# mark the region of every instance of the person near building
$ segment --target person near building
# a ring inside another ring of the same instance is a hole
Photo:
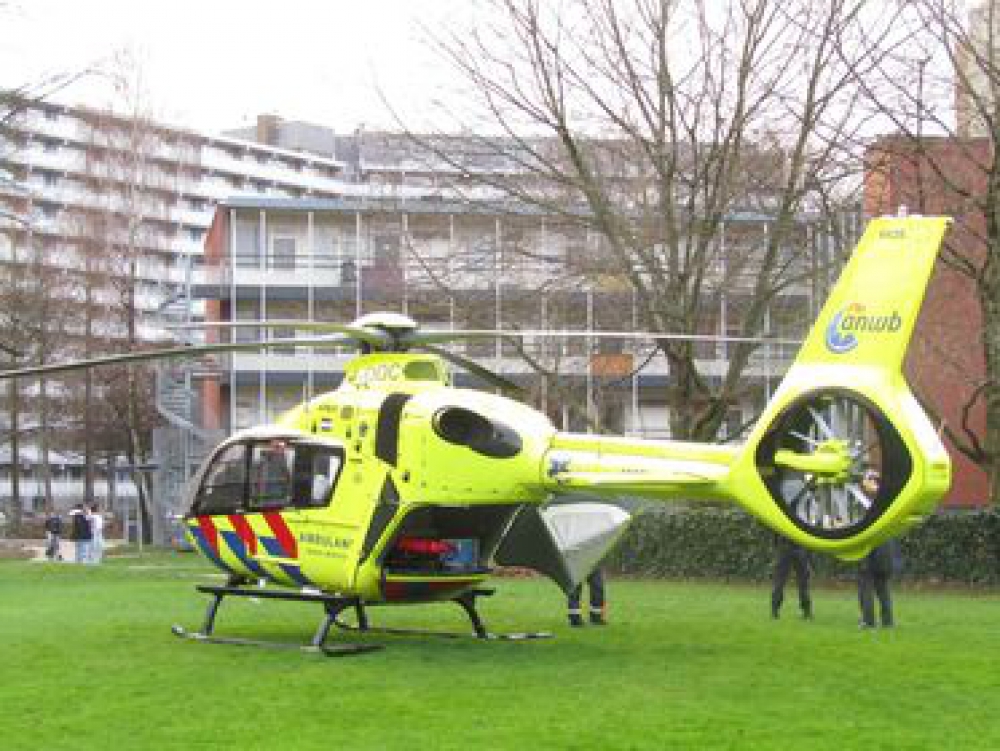
[[[71,527],[71,537],[75,545],[75,563],[85,563],[89,561],[92,536],[91,526],[89,520],[89,513],[83,503],[76,505],[70,513]]]
[[[89,521],[92,535],[91,544],[90,558],[89,562],[93,564],[99,564],[102,560],[104,545],[104,516],[100,513],[98,505],[95,503],[90,506]]]
[[[54,510],[49,513],[44,523],[44,529],[46,536],[46,545],[45,556],[50,560],[62,560],[62,556],[60,550],[62,531],[62,520],[58,513]]]
[[[794,570],[802,617],[810,620],[813,616],[812,602],[810,592],[810,577],[811,563],[808,551],[791,540],[776,533],[774,539],[775,553],[776,557],[771,598],[771,614],[773,619],[778,619],[784,598],[784,589],[790,573]]]
[[[603,572],[598,565],[585,580],[589,590],[589,622],[594,625],[606,625],[606,596]],[[567,603],[569,624],[574,627],[581,627],[585,624],[581,607],[583,592],[583,583],[579,583],[570,593]]]
[[[883,627],[894,627],[893,605],[890,587],[890,581],[893,574],[899,571],[901,560],[901,549],[898,540],[891,539],[873,549],[861,560],[858,570],[858,599],[861,616],[859,624],[860,628],[872,628],[876,625],[874,600],[876,596],[879,603],[879,621]],[[874,499],[878,492],[880,481],[880,474],[875,469],[866,469],[862,479],[862,489],[868,497]]]

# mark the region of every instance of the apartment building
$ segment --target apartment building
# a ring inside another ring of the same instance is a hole
[[[526,387],[537,406],[566,428],[583,430],[596,424],[637,436],[669,436],[665,388],[670,374],[665,358],[654,356],[652,341],[601,338],[600,331],[636,331],[640,323],[633,290],[621,276],[585,277],[587,260],[601,255],[602,238],[582,225],[523,206],[484,203],[470,204],[434,198],[399,201],[382,198],[283,199],[231,198],[219,205],[206,245],[205,276],[195,295],[207,299],[207,317],[225,321],[348,321],[377,310],[403,311],[430,329],[537,329],[592,331],[594,338],[539,337],[525,342],[528,352],[554,374],[544,378],[515,351],[498,341],[457,343],[454,348]],[[200,379],[204,425],[230,430],[266,422],[316,392],[337,386],[351,352],[313,351],[306,347],[217,357],[218,370]],[[792,343],[760,347],[750,363],[742,402],[734,408],[730,428],[752,417],[781,377],[797,347]],[[718,298],[714,330],[698,345],[701,371],[709,378],[721,378],[727,365],[727,343],[719,338],[736,329],[744,291],[737,283]],[[794,340],[801,336],[827,289],[803,283],[787,291],[771,322],[774,334]],[[760,214],[735,214],[726,221],[719,242],[732,248],[760,241],[770,221]],[[253,340],[269,335],[266,330],[237,328],[232,336]],[[826,240],[804,221],[802,241],[821,244]],[[456,373],[457,384],[476,385],[472,375]],[[283,338],[296,333],[292,326],[270,333]]]
[[[977,138],[989,136],[992,128],[990,122],[995,116],[997,85],[1000,81],[1000,3],[996,0],[980,0],[971,5],[968,12],[967,33],[961,40],[956,50],[955,102],[956,116],[956,135],[961,138]]]
[[[53,291],[69,320],[69,336],[83,337],[83,286],[96,267],[104,271],[106,281],[128,274],[140,341],[163,341],[173,339],[165,325],[200,314],[199,304],[186,295],[201,275],[203,243],[217,202],[232,195],[331,198],[350,194],[357,188],[345,178],[345,164],[337,159],[225,137],[218,137],[101,110],[48,103],[16,100],[7,103],[0,128],[0,262],[29,276],[29,267],[54,270],[62,283]],[[91,308],[105,310],[90,332],[101,341],[92,349],[100,352],[125,336],[125,325],[115,311],[123,302],[112,293],[113,283],[92,290]],[[40,456],[30,437],[19,446],[25,479],[21,493],[26,508],[38,508],[45,502],[32,476]],[[77,482],[82,458],[66,452],[53,459],[53,466],[67,468],[54,493],[62,504],[83,497]],[[10,497],[11,463],[0,460],[0,504]],[[33,428],[34,415],[23,415],[21,429]],[[129,494],[129,487],[120,487],[119,494]],[[107,496],[99,486],[98,499]]]

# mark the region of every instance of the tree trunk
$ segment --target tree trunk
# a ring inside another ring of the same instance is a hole
[[[9,383],[11,446],[11,490],[10,513],[10,531],[15,534],[20,532],[22,517],[22,505],[20,487],[20,381],[13,378]]]
[[[991,249],[984,264],[980,285],[980,303],[983,314],[983,339],[986,373],[991,382],[985,393],[986,424],[984,445],[985,463],[984,469],[988,474],[991,504],[1000,506],[1000,386],[997,382],[1000,372],[1000,249]],[[987,218],[990,243],[995,246],[1000,244],[1000,225],[996,211],[990,211]]]
[[[39,421],[38,445],[39,451],[39,470],[42,480],[45,505],[46,509],[54,507],[52,491],[52,477],[49,448],[49,416],[47,386],[47,381],[44,377],[39,380],[40,399],[38,403]]]

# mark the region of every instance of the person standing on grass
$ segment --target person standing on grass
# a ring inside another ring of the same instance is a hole
[[[94,564],[99,564],[102,558],[104,546],[104,519],[99,510],[99,506],[95,503],[91,505],[89,519],[92,536],[90,556],[90,562]]]
[[[58,514],[53,509],[47,517],[44,523],[44,529],[46,536],[47,543],[45,553],[47,558],[54,561],[63,559],[60,552],[60,547],[62,531],[62,520]]]
[[[75,545],[75,563],[86,563],[90,557],[90,549],[92,538],[92,532],[85,506],[81,503],[76,505],[70,513],[71,525],[71,535]]]
[[[586,579],[589,590],[589,620],[592,625],[606,625],[606,609],[605,590],[603,572],[598,565]],[[569,624],[574,627],[582,627],[584,623],[581,607],[583,583],[579,583],[570,594],[567,603]]]
[[[892,599],[889,584],[891,577],[900,568],[901,552],[898,540],[892,538],[874,549],[860,562],[858,572],[858,597],[861,616],[859,624],[861,628],[875,628],[875,610],[873,593],[879,600],[880,622],[883,627],[894,627]],[[869,469],[864,472],[862,480],[862,490],[872,501],[876,498],[880,483],[880,475],[875,469]]]
[[[808,551],[782,535],[775,533],[774,541],[776,558],[771,599],[771,614],[773,619],[778,619],[784,598],[784,589],[790,574],[794,569],[802,618],[809,619],[813,618],[812,603],[810,593],[810,571],[811,563]]]

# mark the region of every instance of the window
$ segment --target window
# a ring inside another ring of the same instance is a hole
[[[234,264],[239,267],[257,267],[260,262],[260,221],[258,216],[244,217],[239,215],[236,219],[232,251]]]
[[[294,448],[282,441],[274,441],[269,443],[255,445],[252,450],[250,472],[250,483],[247,506],[248,510],[266,510],[285,507],[290,503],[292,492],[292,473],[295,454]]]
[[[328,504],[343,462],[342,454],[317,446],[300,446],[296,458],[296,476],[301,484],[302,494],[298,496],[301,500],[300,506],[322,507]]]
[[[243,442],[229,446],[213,460],[193,504],[192,514],[211,514],[252,513],[292,508],[319,508],[329,505],[344,459],[343,449],[338,446],[300,441],[291,437]]]
[[[192,511],[199,514],[226,514],[238,511],[242,507],[246,481],[245,445],[238,444],[228,447],[215,459],[203,482]]]
[[[279,269],[294,269],[296,265],[296,242],[294,237],[274,237],[272,243],[272,268]]]
[[[293,328],[281,327],[272,328],[270,338],[275,339],[294,339],[297,331]],[[295,346],[287,347],[276,347],[269,349],[272,354],[291,355],[295,355]]]

